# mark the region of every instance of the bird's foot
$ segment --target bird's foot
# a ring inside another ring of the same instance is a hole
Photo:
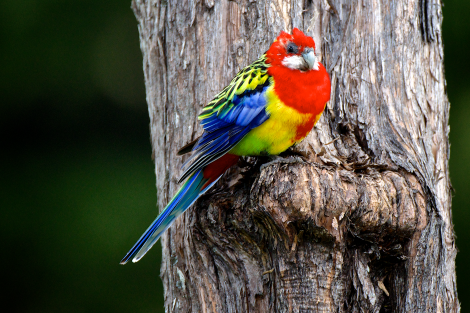
[[[299,156],[291,156],[287,157],[277,156],[270,156],[266,158],[268,158],[268,162],[261,165],[260,170],[261,171],[267,167],[271,165],[279,163],[282,164],[304,163],[306,162]]]

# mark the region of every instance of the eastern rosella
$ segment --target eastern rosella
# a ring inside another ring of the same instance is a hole
[[[131,258],[133,262],[139,261],[154,244],[168,227],[205,192],[213,186],[225,171],[237,162],[240,156],[277,155],[305,138],[319,119],[330,96],[331,85],[329,76],[324,67],[316,58],[314,40],[295,27],[291,35],[282,31],[266,53],[253,63],[240,71],[229,84],[211,101],[203,109],[199,119],[204,131],[200,138],[180,150],[178,154],[194,152],[183,166],[184,172],[179,181],[187,180],[161,213],[122,260],[121,264],[127,263]]]

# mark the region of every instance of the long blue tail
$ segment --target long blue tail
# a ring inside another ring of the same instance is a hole
[[[132,248],[121,261],[120,264],[126,264],[131,258],[133,263],[139,261],[158,240],[165,230],[168,229],[178,216],[185,212],[199,197],[216,183],[217,179],[204,188],[203,188],[209,179],[204,178],[203,170],[201,169],[190,176],[173,198],[140,238]]]

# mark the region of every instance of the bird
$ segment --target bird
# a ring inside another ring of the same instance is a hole
[[[267,51],[254,62],[240,71],[225,88],[203,107],[202,112],[198,117],[199,122],[203,129],[202,135],[179,150],[178,155],[193,152],[182,167],[184,171],[178,183],[185,182],[164,209],[120,262],[125,265],[129,260],[136,262],[142,258],[179,216],[187,210],[197,199],[214,185],[227,169],[235,165],[241,156],[261,156],[278,155],[305,138],[319,119],[327,103],[330,99],[331,85],[330,77],[325,68],[318,60],[315,50],[315,43],[312,37],[305,35],[299,28],[294,28],[292,34],[282,31]]]

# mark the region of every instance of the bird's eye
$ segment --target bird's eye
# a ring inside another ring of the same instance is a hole
[[[296,44],[291,42],[289,43],[288,44],[286,48],[287,53],[292,54],[297,54],[298,52],[298,48]]]

